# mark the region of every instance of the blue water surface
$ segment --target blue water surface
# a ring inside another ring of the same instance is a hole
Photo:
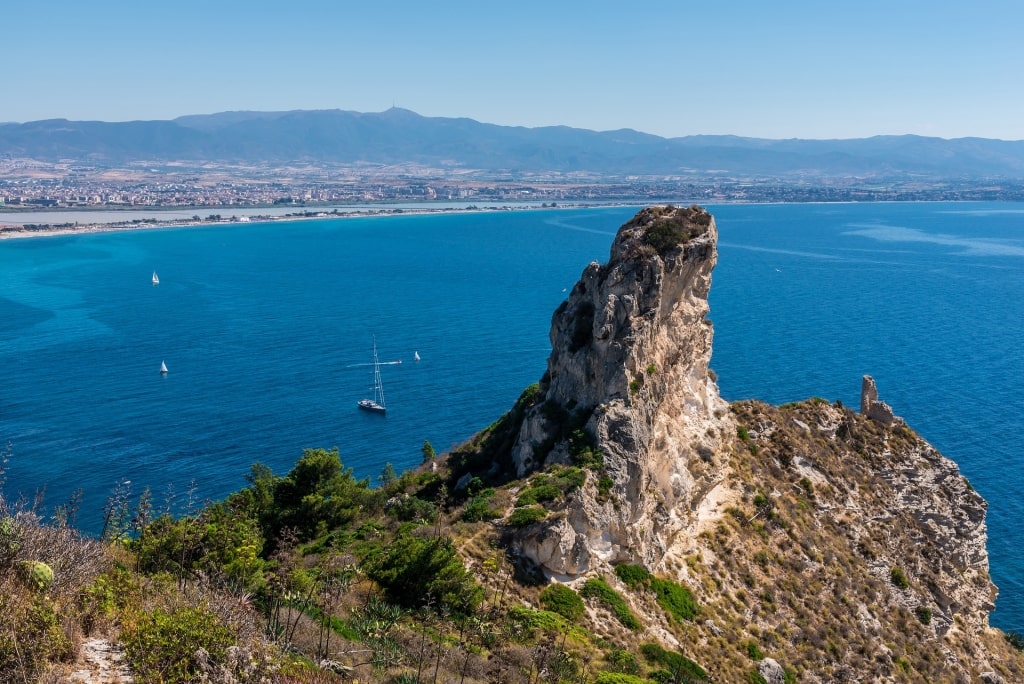
[[[254,461],[285,474],[306,447],[336,447],[358,476],[375,478],[386,461],[400,470],[418,463],[424,439],[443,452],[499,417],[545,369],[551,315],[590,260],[605,261],[615,231],[637,208],[622,207],[314,220],[0,241],[0,441],[9,445],[5,495],[31,497],[42,487],[50,509],[82,488],[81,527],[98,530],[104,501],[118,482],[129,479],[134,493],[150,485],[159,504],[172,484],[179,509],[191,482],[197,499],[218,498],[245,485],[244,477]],[[725,399],[756,398],[778,403],[819,396],[857,406],[861,375],[874,375],[883,400],[954,461],[989,502],[989,545],[993,578],[1001,590],[993,625],[1024,630],[1024,563],[1017,552],[1024,515],[1024,466],[1012,438],[1024,399],[1024,205],[1007,203],[712,205],[720,233],[719,258],[710,298],[716,338],[712,363]],[[357,410],[356,402],[372,390],[372,340],[376,338],[389,410],[385,418]]]

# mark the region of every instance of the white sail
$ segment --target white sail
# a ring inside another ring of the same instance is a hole
[[[418,362],[421,360],[420,354],[419,356],[418,351],[415,351],[414,354],[414,359],[417,363]]]
[[[160,281],[158,276],[156,272],[154,271],[152,275],[152,281],[153,285],[158,285]]]
[[[164,361],[161,362],[160,373],[162,374],[166,374],[168,373],[168,369]]]

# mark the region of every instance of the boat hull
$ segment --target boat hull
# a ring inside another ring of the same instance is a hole
[[[365,399],[358,402],[358,407],[363,410],[370,412],[385,414],[387,409],[374,401]]]

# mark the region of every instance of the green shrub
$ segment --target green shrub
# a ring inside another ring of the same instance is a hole
[[[670,580],[656,577],[644,568],[636,565],[620,564],[615,567],[615,574],[628,586],[634,590],[646,586],[654,592],[658,603],[667,613],[680,620],[692,620],[699,612],[699,607],[691,592],[685,587],[680,584]]]
[[[96,577],[93,583],[80,590],[78,597],[82,625],[86,633],[90,633],[96,623],[115,618],[118,612],[123,611],[130,606],[141,605],[143,592],[140,582],[141,576],[121,566],[111,569]]]
[[[264,541],[261,526],[256,517],[234,509],[229,505],[219,502],[209,506],[196,516],[176,519],[169,515],[162,515],[152,520],[130,544],[130,548],[137,554],[138,568],[148,573],[166,572],[177,575],[203,572],[216,575],[224,575],[239,586],[256,587],[262,579]]]
[[[801,488],[805,493],[807,497],[813,499],[814,497],[814,486],[812,481],[808,477],[804,477],[800,480],[799,484]]]
[[[527,526],[543,520],[547,515],[547,511],[542,508],[534,506],[528,507],[516,508],[508,518],[507,523],[509,526],[519,528]]]
[[[644,568],[640,566],[627,564],[618,564],[614,569],[616,576],[628,586],[632,589],[636,589],[639,586],[648,582],[653,576]]]
[[[650,663],[658,665],[664,669],[652,674],[652,678],[659,682],[673,683],[678,682],[698,682],[707,681],[707,673],[695,662],[677,652],[668,651],[655,643],[646,643],[641,646],[640,650],[643,655]]]
[[[210,663],[216,664],[224,661],[227,650],[234,642],[234,637],[212,612],[203,608],[184,607],[168,612],[158,608],[125,626],[121,634],[121,640],[125,648],[126,659],[139,681],[159,682],[163,684],[185,683],[199,681],[202,671],[197,650],[202,649],[208,654]]]
[[[414,483],[422,488],[426,488],[441,482],[441,477],[436,472],[430,471],[426,471],[418,474],[413,478]]]
[[[541,591],[539,598],[541,605],[547,610],[558,614],[570,621],[575,622],[583,615],[585,607],[581,598],[577,592],[570,587],[560,584],[551,584]]]
[[[598,672],[594,680],[595,684],[646,684],[646,680],[636,675],[618,672],[606,672]]]
[[[602,452],[598,449],[595,438],[583,429],[579,428],[570,432],[568,438],[568,451],[574,464],[581,467],[596,471],[603,468],[604,460]]]
[[[648,229],[645,236],[646,243],[652,247],[663,257],[676,248],[682,243],[700,234],[700,230],[695,226],[690,224],[680,216],[666,216],[657,219]]]
[[[753,669],[748,672],[747,681],[751,684],[768,684],[767,680],[761,675],[757,669]]]
[[[541,395],[541,391],[539,383],[533,383],[525,388],[516,403],[526,406],[531,406]]]
[[[586,581],[581,591],[581,595],[586,598],[593,598],[604,604],[617,618],[628,629],[635,631],[640,629],[641,625],[637,618],[633,615],[628,606],[619,594],[601,578],[591,578]]]
[[[1014,649],[1018,651],[1024,651],[1024,635],[1012,630],[1005,633],[1005,638]]]
[[[614,669],[614,671],[630,674],[639,674],[640,670],[640,666],[633,653],[621,648],[614,648],[606,654],[605,659]]]
[[[516,506],[525,506],[534,504],[539,502],[552,501],[561,497],[562,491],[559,487],[553,484],[541,484],[541,485],[528,488],[521,493],[516,502]]]
[[[381,492],[370,488],[370,479],[356,480],[351,468],[344,468],[338,450],[335,448],[329,451],[324,449],[306,449],[289,474],[273,482],[273,506],[267,513],[269,528],[267,538],[275,538],[283,528],[292,528],[298,531],[302,540],[312,539],[333,529],[349,524],[361,511],[377,509],[381,503]]]
[[[763,660],[765,656],[756,641],[750,640],[745,644],[746,653],[751,660],[758,661]]]
[[[595,448],[585,448],[573,455],[573,463],[581,467],[597,472],[603,470],[604,464],[604,456],[602,452]]]
[[[430,523],[437,519],[438,512],[437,507],[432,502],[424,500],[416,496],[407,495],[402,497],[396,502],[388,508],[389,514],[402,521],[417,521],[423,523]]]
[[[902,569],[896,566],[891,569],[890,575],[892,583],[900,589],[907,589],[909,586],[909,581],[906,575]]]
[[[0,590],[0,682],[18,682],[41,681],[40,676],[51,663],[67,658],[74,653],[73,645],[63,630],[53,602],[42,593],[18,591],[8,595]]]
[[[507,614],[509,620],[522,641],[527,641],[533,638],[538,630],[545,632],[553,632],[562,631],[567,628],[567,624],[561,615],[547,610],[535,610],[525,606],[515,606],[510,608]]]
[[[568,493],[583,486],[586,480],[586,473],[579,467],[567,467],[565,468],[557,468],[552,471],[551,482],[558,487],[565,493]]]
[[[481,599],[482,591],[465,567],[450,538],[446,537],[425,538],[405,532],[385,547],[378,547],[363,561],[362,568],[367,576],[377,582],[397,604],[414,609],[432,600],[437,605],[463,615],[471,613]]]
[[[925,606],[917,606],[915,609],[915,615],[922,624],[926,626],[930,625],[932,617],[932,613],[931,609]]]
[[[478,522],[486,520],[491,520],[503,516],[501,511],[491,507],[491,503],[494,493],[494,489],[488,489],[473,497],[466,504],[461,517],[465,522]]]
[[[699,607],[691,592],[685,587],[668,579],[654,578],[651,581],[651,588],[656,594],[658,603],[663,609],[674,617],[681,620],[691,620],[699,614]]]

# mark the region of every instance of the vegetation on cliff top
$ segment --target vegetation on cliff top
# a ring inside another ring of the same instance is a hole
[[[685,208],[678,208],[672,205],[645,207],[623,226],[621,234],[627,239],[627,252],[650,250],[664,258],[691,240],[707,233],[712,220],[710,213],[695,205]]]

